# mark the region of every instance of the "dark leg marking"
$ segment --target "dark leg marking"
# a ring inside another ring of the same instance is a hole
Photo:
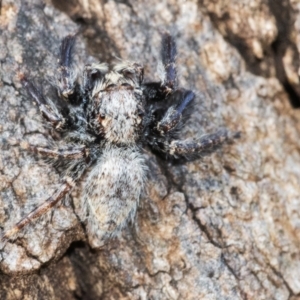
[[[206,135],[202,137],[197,141],[188,141],[173,140],[170,144],[166,146],[167,153],[175,158],[180,158],[193,159],[205,154],[211,153],[217,149],[220,146],[226,142],[239,137],[239,133],[232,134],[225,129],[221,129],[215,133]]]
[[[162,45],[161,52],[162,60],[166,73],[165,85],[174,90],[177,86],[177,73],[176,69],[175,60],[177,53],[176,44],[174,38],[168,33],[164,33],[162,37]]]
[[[147,101],[154,102],[160,101],[164,102],[165,98],[173,91],[177,89],[178,83],[176,65],[175,61],[177,53],[176,47],[176,43],[173,37],[167,32],[162,34],[161,53],[162,62],[165,70],[165,75],[164,82],[149,82],[143,84],[143,91],[147,98]]]
[[[59,63],[61,67],[70,68],[72,63],[73,63],[73,53],[75,42],[76,36],[74,35],[67,35],[63,40],[60,49],[60,61]]]
[[[176,44],[174,38],[168,33],[162,33],[161,53],[162,61],[165,70],[166,76],[164,82],[151,82],[143,84],[143,91],[146,96],[148,101],[153,101],[153,102],[165,100],[166,96],[176,89],[178,84],[177,79],[177,74],[175,61],[177,52],[176,48]]]

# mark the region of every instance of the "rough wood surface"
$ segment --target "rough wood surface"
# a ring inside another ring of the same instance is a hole
[[[300,40],[300,1],[234,0],[138,1],[74,0],[70,1],[46,0],[3,0],[0,19],[0,139],[11,137],[28,140],[33,143],[44,143],[50,133],[43,123],[33,103],[22,89],[17,72],[26,72],[42,86],[46,94],[51,95],[49,80],[56,71],[57,56],[60,40],[69,33],[79,32],[76,48],[79,61],[87,62],[92,56],[99,60],[111,62],[119,57],[139,61],[144,64],[147,79],[157,78],[161,30],[170,30],[176,38],[178,46],[178,64],[181,85],[196,92],[197,97],[195,109],[183,133],[184,137],[198,136],[224,126],[242,132],[242,138],[212,155],[193,162],[175,165],[161,160],[149,152],[146,153],[151,168],[148,187],[148,196],[143,199],[134,225],[126,228],[120,238],[112,240],[101,251],[91,251],[85,240],[84,229],[76,216],[80,187],[72,194],[72,200],[57,208],[54,213],[33,224],[15,242],[7,243],[0,253],[0,299],[289,299],[300,300],[300,111],[294,108],[300,106],[300,89],[298,76]],[[1,142],[0,163],[0,230],[8,228],[49,195],[56,187],[59,176],[55,169],[19,150],[18,145],[8,145]]]

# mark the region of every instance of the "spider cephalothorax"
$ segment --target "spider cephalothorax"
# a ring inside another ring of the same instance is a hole
[[[61,140],[56,148],[38,147],[22,141],[21,146],[51,160],[62,172],[61,186],[52,196],[21,220],[11,229],[3,234],[3,240],[12,239],[22,228],[48,211],[71,192],[76,182],[86,175],[81,200],[83,220],[86,224],[90,244],[95,247],[99,247],[109,238],[117,234],[130,218],[134,216],[142,193],[143,193],[147,171],[146,164],[141,151],[146,146],[167,158],[182,158],[187,159],[200,157],[204,153],[212,152],[219,146],[234,137],[224,128],[215,133],[203,136],[196,140],[183,141],[178,139],[179,132],[184,124],[183,120],[194,98],[194,92],[178,87],[177,76],[175,63],[176,47],[174,40],[167,32],[162,38],[162,60],[165,75],[162,81],[143,83],[143,68],[139,63],[122,62],[110,68],[107,64],[102,63],[85,66],[81,75],[76,72],[72,61],[75,36],[67,36],[62,42],[60,53],[60,60],[56,82],[57,92],[61,103],[60,108],[50,101],[45,99],[41,92],[28,80],[24,77],[23,82],[29,94],[36,102],[44,118],[55,130],[60,132]]]
[[[96,134],[103,137],[103,139],[112,144],[131,144],[136,143],[141,136],[143,128],[143,118],[145,114],[145,99],[142,88],[143,72],[142,66],[136,63],[132,64],[128,63],[123,63],[115,66],[112,71],[101,72],[92,92],[87,111],[87,119],[91,130]]]

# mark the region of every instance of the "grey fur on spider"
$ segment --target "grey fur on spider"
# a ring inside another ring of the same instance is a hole
[[[87,230],[90,244],[94,247],[99,247],[109,238],[115,236],[136,213],[140,197],[144,190],[147,168],[142,153],[142,148],[148,146],[155,152],[161,154],[167,158],[188,159],[200,157],[203,153],[212,152],[220,145],[238,136],[224,129],[202,137],[197,140],[183,141],[177,139],[188,110],[195,96],[193,92],[182,88],[178,88],[177,75],[175,63],[176,51],[175,41],[167,32],[162,37],[162,60],[165,76],[161,82],[143,83],[143,66],[137,63],[122,62],[110,69],[106,63],[86,65],[83,74],[76,74],[73,64],[73,51],[76,37],[72,34],[63,39],[60,51],[60,59],[57,80],[57,90],[63,109],[59,108],[44,97],[32,82],[23,77],[23,83],[31,97],[35,100],[43,117],[55,130],[60,132],[61,137],[69,146],[55,149],[33,146],[25,142],[21,143],[21,147],[50,159],[64,170],[60,188],[49,198],[20,221],[2,236],[2,240],[12,239],[20,230],[33,220],[38,218],[50,210],[71,191],[75,183],[82,178],[87,169],[91,169],[86,179],[81,204],[87,225]]]

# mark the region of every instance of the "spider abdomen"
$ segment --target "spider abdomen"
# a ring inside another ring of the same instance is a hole
[[[108,146],[103,153],[92,170],[87,179],[83,193],[82,200],[82,207],[85,208],[85,212],[87,219],[87,225],[91,240],[90,244],[95,247],[99,247],[109,238],[116,235],[122,229],[129,219],[133,218],[135,214],[138,205],[139,199],[144,189],[144,181],[146,169],[143,158],[137,147],[126,148],[120,147],[110,147]]]

